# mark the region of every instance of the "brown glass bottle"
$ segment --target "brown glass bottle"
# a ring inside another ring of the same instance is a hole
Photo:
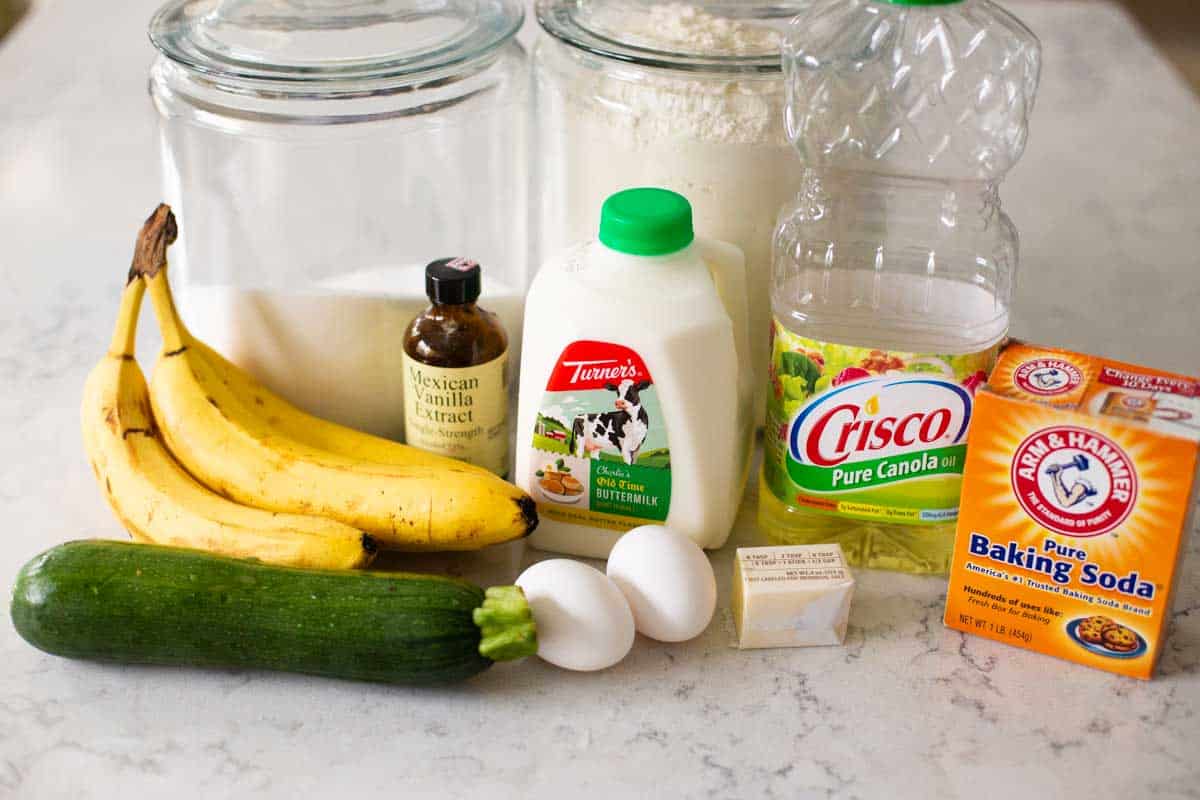
[[[406,331],[403,346],[406,441],[411,445],[474,464],[506,476],[508,461],[508,431],[507,336],[497,316],[475,305],[481,289],[481,270],[478,264],[465,258],[435,260],[426,267],[426,292],[432,304],[413,319]]]

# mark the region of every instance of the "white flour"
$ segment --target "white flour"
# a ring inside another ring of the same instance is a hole
[[[589,58],[580,63],[578,50],[544,38],[539,46],[542,136],[546,138],[543,169],[549,173],[542,189],[542,256],[551,256],[570,243],[592,238],[600,206],[609,193],[633,186],[662,186],[683,193],[693,204],[697,231],[702,235],[736,243],[746,254],[750,303],[751,345],[759,395],[765,385],[770,308],[769,293],[772,235],[778,212],[800,187],[801,161],[787,142],[782,120],[785,98],[781,74],[696,73],[650,68]],[[730,56],[757,54],[776,47],[777,34],[768,27],[718,18],[690,6],[672,3],[653,6],[643,14],[626,14],[619,25],[624,41],[650,48]]]
[[[595,6],[591,20],[595,27],[619,32],[621,39],[627,44],[653,49],[716,56],[732,57],[773,53],[779,50],[781,37],[778,31],[770,27],[712,15],[700,8],[682,3],[658,3],[649,7],[632,10],[625,4],[604,4]]]

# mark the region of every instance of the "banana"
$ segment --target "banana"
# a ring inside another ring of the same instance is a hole
[[[208,373],[206,379],[221,382],[243,407],[253,408],[275,435],[351,459],[386,465],[437,467],[473,471],[488,475],[492,474],[480,467],[346,427],[304,412],[277,395],[181,326],[181,338],[188,348],[196,350],[199,357],[192,364]]]
[[[317,517],[279,514],[243,506],[219,496],[195,481],[170,455],[155,428],[146,380],[134,357],[136,323],[146,284],[134,275],[123,291],[120,311],[109,351],[90,373],[83,392],[82,423],[85,446],[92,468],[111,508],[136,540],[206,550],[236,557],[253,557],[269,563],[301,567],[339,569],[367,566],[376,549],[373,538],[341,523]],[[154,243],[139,239],[138,253],[153,256]],[[157,232],[160,250],[173,235],[168,228]]]
[[[285,427],[277,405],[267,410],[268,393],[247,376],[226,380],[236,367],[221,368],[187,331],[173,303],[165,259],[145,266],[140,272],[153,301],[164,345],[150,383],[151,405],[168,448],[190,473],[215,491],[244,504],[280,512],[312,514],[335,519],[373,534],[384,548],[415,551],[470,550],[528,535],[537,523],[535,504],[525,493],[488,472],[456,461],[413,456],[395,464],[398,444],[388,448],[390,461],[369,460],[353,443],[334,450],[316,444],[331,439],[361,443],[356,434],[324,422],[319,431],[298,437],[287,433],[304,420],[294,408]]]

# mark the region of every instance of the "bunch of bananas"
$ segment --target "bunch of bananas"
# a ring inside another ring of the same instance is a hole
[[[91,372],[84,390],[82,422],[86,450],[99,483],[116,515],[137,541],[195,548],[277,564],[316,568],[364,567],[379,548],[402,550],[470,550],[528,535],[537,524],[535,505],[529,496],[488,471],[321,420],[295,408],[190,334],[178,315],[167,279],[166,250],[178,234],[171,208],[161,204],[141,229],[109,352]],[[164,343],[149,387],[135,358],[135,333],[144,292],[150,293]]]

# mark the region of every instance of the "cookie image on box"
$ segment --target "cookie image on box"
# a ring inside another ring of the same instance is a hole
[[[1102,643],[1105,648],[1122,653],[1131,652],[1139,647],[1139,637],[1135,632],[1125,626],[1113,624],[1103,629],[1102,636]]]
[[[1102,616],[1095,616],[1082,619],[1076,629],[1077,637],[1091,644],[1102,644],[1105,629],[1115,624],[1110,618]]]
[[[1077,618],[1066,625],[1066,633],[1080,647],[1092,653],[1112,658],[1127,659],[1140,657],[1148,650],[1147,642],[1138,632],[1103,615],[1093,615],[1087,617]]]

